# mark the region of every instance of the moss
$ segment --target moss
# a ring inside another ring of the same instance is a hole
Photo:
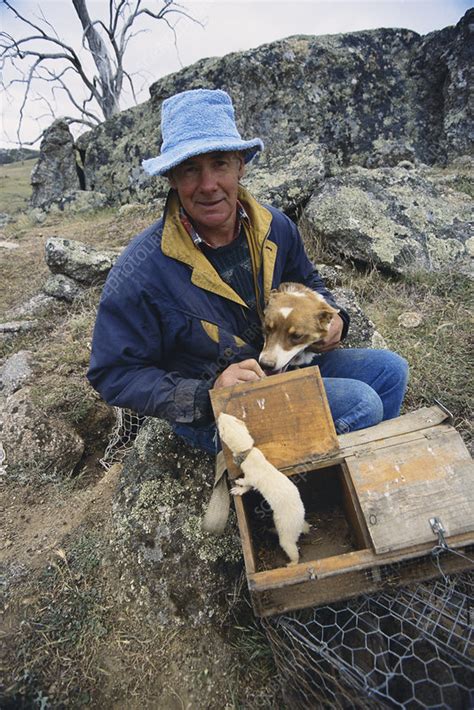
[[[182,527],[182,533],[186,540],[189,541],[201,561],[208,562],[216,562],[220,560],[227,562],[234,563],[239,562],[242,557],[241,543],[235,527],[235,516],[231,516],[228,522],[225,534],[218,537],[207,532],[202,529],[202,516],[190,514]]]

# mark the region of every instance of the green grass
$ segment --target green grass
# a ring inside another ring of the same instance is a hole
[[[31,196],[31,187],[30,180],[31,172],[36,163],[36,160],[26,160],[0,166],[0,212],[4,212],[12,215],[16,214],[28,208],[28,202]]]

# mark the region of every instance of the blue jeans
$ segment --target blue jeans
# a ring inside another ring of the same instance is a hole
[[[341,434],[372,426],[382,421],[398,416],[406,389],[408,377],[408,366],[406,361],[396,354],[386,350],[348,348],[334,350],[327,353],[316,355],[310,365],[318,365],[323,379],[329,405],[337,433]],[[182,424],[174,424],[174,431],[192,446],[214,454],[221,448],[217,434],[215,424],[200,428]]]

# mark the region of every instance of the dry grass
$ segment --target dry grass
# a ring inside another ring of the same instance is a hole
[[[67,549],[57,549],[54,558],[37,579],[35,585],[26,585],[23,590],[27,603],[22,611],[23,619],[15,639],[16,653],[15,662],[9,667],[10,685],[6,690],[10,697],[29,699],[33,707],[52,707],[50,699],[59,697],[73,701],[76,707],[88,705],[93,691],[101,686],[100,679],[101,671],[97,663],[98,651],[103,637],[107,635],[110,607],[106,599],[106,585],[101,581],[99,573],[102,561],[107,553],[107,543],[103,536],[92,530],[82,530]]]
[[[468,441],[472,435],[472,414],[474,377],[472,351],[473,316],[471,306],[473,302],[473,282],[467,277],[457,273],[421,274],[404,279],[396,280],[384,277],[375,270],[366,275],[354,271],[350,281],[364,309],[384,337],[389,347],[404,356],[410,364],[410,381],[405,404],[405,411],[432,404],[436,398],[453,413],[455,424]],[[420,325],[413,328],[404,327],[399,322],[398,317],[408,312],[417,312],[422,318]]]

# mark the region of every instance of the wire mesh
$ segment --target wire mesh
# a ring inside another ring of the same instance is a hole
[[[100,464],[107,470],[116,463],[121,462],[127,452],[131,449],[141,427],[148,417],[141,416],[129,409],[125,409],[114,407],[116,419],[114,427],[110,435],[108,443],[103,456],[100,460]]]
[[[474,573],[463,572],[432,582],[424,582],[408,587],[362,596],[352,600],[267,618],[261,620],[272,646],[277,666],[283,682],[286,703],[292,708],[403,708],[409,710],[417,708],[444,708],[464,710],[474,707]]]

